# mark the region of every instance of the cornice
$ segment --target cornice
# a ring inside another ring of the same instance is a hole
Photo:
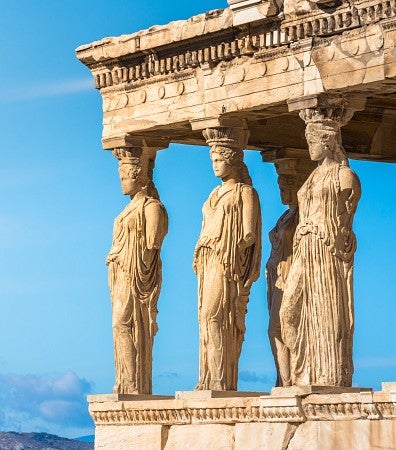
[[[150,48],[136,50],[136,46],[130,46],[129,41],[140,38],[142,32],[118,39],[111,38],[77,49],[77,55],[92,71],[96,89],[113,88],[123,90],[133,90],[151,82],[163,82],[167,79],[177,77],[183,78],[183,72],[206,67],[214,67],[222,62],[228,62],[244,57],[260,60],[267,60],[283,56],[292,48],[294,52],[307,48],[307,42],[312,39],[315,46],[341,35],[346,31],[364,29],[370,24],[379,23],[385,32],[396,28],[396,0],[380,1],[368,1],[356,2],[353,10],[343,5],[332,13],[315,12],[310,15],[282,20],[273,18],[255,23],[251,26],[232,27],[232,23],[227,29],[212,30],[209,32],[166,44],[162,42]],[[123,50],[108,52],[104,50],[110,45],[114,47],[121,46]],[[90,52],[95,52],[101,55],[89,58]],[[104,52],[97,52],[101,45]],[[172,28],[170,23],[167,29]]]

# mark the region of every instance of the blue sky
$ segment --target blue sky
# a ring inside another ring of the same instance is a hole
[[[189,17],[203,11],[227,6],[225,0],[189,2],[151,0],[147,2],[88,0],[41,1],[21,0],[14,2],[0,0],[1,9],[0,76],[0,255],[0,430],[45,431],[70,437],[91,433],[94,428],[86,410],[85,396],[89,393],[110,393],[113,385],[113,365],[110,304],[104,260],[110,246],[113,221],[128,200],[121,194],[115,157],[101,149],[101,97],[95,89],[88,69],[76,60],[74,51],[77,46],[108,36],[126,34],[154,25]],[[163,202],[169,211],[170,227],[162,251],[164,284],[159,302],[158,329],[154,352],[154,392],[164,394],[191,389],[196,385],[198,366],[198,336],[196,279],[191,267],[193,250],[201,226],[201,206],[218,181],[213,175],[207,148],[172,145],[157,156],[155,180]],[[378,388],[381,381],[396,381],[394,257],[396,251],[394,194],[396,186],[396,165],[350,161],[362,182],[363,194],[355,219],[358,248],[355,260],[355,385]],[[263,272],[252,289],[247,318],[247,332],[240,362],[239,390],[270,390],[276,377],[267,335],[266,287]],[[263,264],[269,256],[268,233],[285,208],[281,205],[273,165],[262,163],[258,152],[248,151],[246,160],[261,201],[263,220]]]

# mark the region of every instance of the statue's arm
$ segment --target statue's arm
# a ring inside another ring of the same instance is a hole
[[[167,218],[165,210],[159,203],[153,202],[145,206],[146,237],[147,249],[150,250],[156,249],[160,249],[164,238],[167,233]]]
[[[357,206],[359,200],[361,196],[361,187],[360,182],[357,176],[353,171],[348,168],[342,168],[339,173],[340,191],[341,200],[339,204],[339,208],[340,208],[338,212],[340,216],[353,216]]]
[[[256,240],[256,228],[258,212],[258,200],[256,194],[252,188],[245,188],[242,192],[243,214],[243,238],[242,247],[248,247],[253,245]]]

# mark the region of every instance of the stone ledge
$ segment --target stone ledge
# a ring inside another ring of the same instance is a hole
[[[272,388],[271,393],[274,396],[291,397],[298,396],[302,396],[312,394],[333,394],[331,395],[350,393],[372,392],[371,388],[350,387],[328,386],[306,385],[308,386],[298,386],[276,387]]]
[[[95,395],[88,395],[87,398],[88,403],[98,403],[111,402],[132,401],[146,401],[168,399],[173,399],[173,396],[156,395],[144,394],[97,394]]]
[[[307,393],[303,395],[285,396],[275,395],[253,396],[213,397],[213,391],[205,396],[182,396],[176,399],[172,398],[142,396],[145,398],[124,399],[120,401],[109,400],[105,402],[106,396],[99,396],[100,401],[93,401],[90,396],[89,411],[96,425],[134,425],[155,424],[159,425],[190,424],[210,424],[216,423],[229,424],[257,422],[277,422],[300,423],[308,421],[345,420],[379,420],[396,418],[396,404],[393,400],[390,392],[373,393],[369,390],[358,392],[349,392],[327,393]]]
[[[216,398],[256,397],[270,395],[266,392],[260,392],[238,391],[227,391],[205,390],[195,390],[193,391],[176,391],[175,396],[176,399],[191,400],[204,400]]]

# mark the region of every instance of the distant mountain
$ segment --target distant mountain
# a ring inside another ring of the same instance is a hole
[[[95,436],[93,435],[86,435],[88,436],[83,436],[74,438],[74,440],[79,441],[85,442],[94,443],[94,440]]]
[[[94,444],[92,443],[78,441],[60,437],[58,436],[45,433],[29,433],[7,432],[0,432],[0,450],[94,450]]]

